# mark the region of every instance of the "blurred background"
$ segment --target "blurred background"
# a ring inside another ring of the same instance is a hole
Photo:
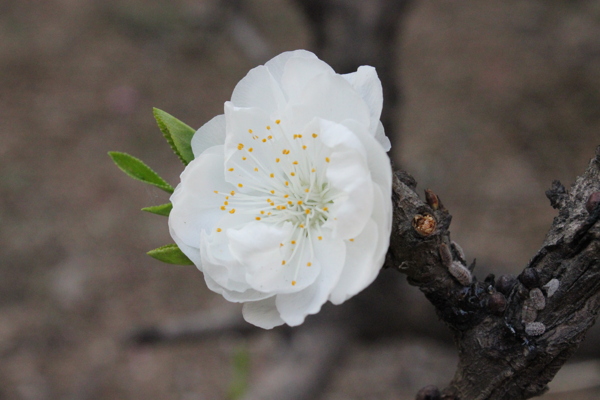
[[[171,242],[165,218],[140,212],[141,207],[165,203],[168,195],[125,177],[105,154],[110,150],[124,151],[144,160],[175,186],[183,167],[164,141],[152,116],[152,107],[161,108],[196,128],[221,112],[234,87],[248,70],[282,51],[303,48],[316,51],[341,72],[357,63],[375,64],[386,84],[386,128],[393,141],[392,158],[419,181],[419,189],[433,188],[453,215],[452,238],[462,245],[468,259],[477,258],[476,275],[514,273],[522,269],[538,249],[555,214],[544,194],[554,178],[569,186],[586,167],[600,141],[600,2],[590,0],[408,1],[382,15],[378,0],[358,16],[341,12],[356,1],[194,0],[0,0],[0,399],[42,400],[47,399],[235,399],[235,387],[259,384],[284,356],[291,332],[278,330],[250,335],[226,334],[202,340],[136,347],[124,341],[133,329],[196,315],[239,314],[238,308],[209,291],[196,268],[164,265],[144,255],[146,251]],[[419,292],[397,281],[394,285],[406,301],[384,306],[401,311],[397,323],[405,329],[370,341],[353,340],[345,346],[343,357],[331,367],[321,399],[412,399],[419,388],[429,384],[445,385],[453,376],[456,359],[450,336]],[[597,399],[600,395],[600,332],[592,330],[573,362],[553,384],[545,399]],[[324,32],[322,14],[331,17]],[[317,4],[330,6],[314,13]]]

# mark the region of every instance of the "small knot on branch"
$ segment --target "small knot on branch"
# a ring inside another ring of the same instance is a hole
[[[563,207],[565,202],[567,198],[567,192],[564,186],[558,180],[554,180],[550,189],[545,192],[546,196],[550,201],[551,205],[554,209],[558,209]]]

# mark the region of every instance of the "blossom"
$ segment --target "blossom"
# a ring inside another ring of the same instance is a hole
[[[225,103],[223,115],[216,116],[196,132],[191,143],[195,159],[187,165],[171,198],[173,206],[169,219],[170,233],[179,247],[203,273],[208,287],[230,301],[244,303],[243,316],[248,322],[267,329],[285,323],[291,326],[300,325],[308,314],[316,314],[327,300],[339,304],[361,291],[375,279],[383,263],[388,246],[391,227],[391,166],[386,152],[391,147],[379,120],[383,102],[381,84],[373,67],[363,66],[353,73],[340,75],[309,51],[285,52],[249,72],[235,87],[231,100]]]

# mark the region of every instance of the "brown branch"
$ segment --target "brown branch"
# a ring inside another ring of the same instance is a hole
[[[453,381],[442,392],[442,399],[485,400],[516,400],[534,397],[547,390],[547,384],[582,341],[588,328],[592,327],[600,308],[600,146],[585,172],[568,191],[556,180],[547,194],[553,207],[559,211],[542,247],[518,277],[503,276],[496,280],[492,274],[483,281],[473,279],[459,247],[451,241],[449,229],[451,216],[434,193],[426,191],[426,202],[415,193],[415,181],[404,173],[396,173],[393,186],[394,217],[390,248],[386,264],[407,275],[410,284],[418,286],[435,307],[441,319],[453,330],[459,353],[459,363]]]

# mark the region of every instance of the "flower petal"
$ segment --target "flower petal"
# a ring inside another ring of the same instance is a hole
[[[340,124],[335,124],[328,121],[322,121],[321,137],[322,142],[332,150],[327,167],[326,176],[331,186],[346,194],[346,196],[335,201],[332,213],[333,218],[329,218],[323,226],[333,229],[333,236],[346,239],[353,238],[360,233],[369,219],[373,203],[372,178],[367,166],[366,151],[360,141],[352,131]]]
[[[329,77],[337,76],[331,67],[326,63],[317,58],[292,57],[285,63],[283,74],[281,78],[281,85],[288,101],[294,101],[303,95],[305,89],[312,80],[319,75],[324,74]]]
[[[293,231],[293,225],[289,222],[279,225],[275,225],[259,222],[252,222],[239,229],[231,229],[227,231],[230,242],[231,254],[245,266],[247,283],[253,288],[261,292],[289,293],[301,290],[314,282],[320,271],[320,267],[316,265],[306,269],[306,263],[310,261],[308,252],[299,252],[294,258],[285,260],[286,256],[285,250],[280,245],[289,241]],[[299,267],[301,273],[297,274]]]
[[[296,326],[302,324],[306,316],[310,314],[315,314],[319,312],[323,304],[327,301],[329,294],[340,278],[341,273],[347,256],[346,250],[346,246],[343,240],[338,239],[334,239],[325,234],[323,240],[317,240],[313,239],[313,243],[315,254],[315,258],[320,265],[322,271],[314,283],[303,290],[296,293],[286,294],[278,294],[276,300],[277,308],[283,320],[290,326]]]
[[[311,52],[304,50],[296,50],[292,51],[284,52],[265,63],[265,67],[267,67],[269,71],[275,80],[279,84],[281,84],[283,74],[284,74],[285,67],[288,61],[293,58],[309,59],[317,59],[317,56]]]
[[[348,74],[342,75],[352,86],[358,93],[368,106],[370,111],[370,132],[374,136],[378,127],[383,105],[383,92],[381,83],[374,67],[368,66],[360,66],[356,72]]]
[[[281,120],[296,129],[303,127],[315,118],[320,118],[334,122],[340,122],[347,119],[353,119],[369,127],[370,123],[370,111],[366,103],[348,82],[343,77],[330,73],[321,73],[313,78],[305,85],[301,94],[290,100]]]
[[[264,329],[271,329],[276,326],[281,325],[285,322],[280,317],[275,304],[275,296],[263,300],[244,303],[242,313],[245,320],[250,323]]]
[[[182,244],[198,249],[200,245],[200,235],[203,230],[210,232],[216,223],[222,216],[220,208],[224,197],[213,192],[229,192],[234,187],[224,180],[223,166],[224,162],[223,146],[214,146],[204,151],[198,158],[191,161],[181,175],[181,182],[170,197],[173,207],[169,217],[169,228]]]
[[[231,102],[238,107],[254,107],[259,108],[268,115],[273,117],[278,114],[278,110],[282,110],[285,106],[286,101],[279,84],[271,74],[267,66],[260,66],[251,70],[236,86],[232,95]]]
[[[378,142],[384,149],[387,153],[391,148],[391,143],[388,137],[386,136],[385,131],[383,125],[379,120],[378,122],[377,129],[374,137]]]
[[[369,220],[362,232],[352,242],[348,242],[346,248],[346,261],[343,269],[343,273],[329,297],[332,303],[337,305],[342,303],[368,286],[375,278],[379,272],[381,265],[375,258],[376,246],[379,239],[377,226],[373,220]]]
[[[196,132],[192,138],[191,145],[193,153],[196,158],[208,148],[218,145],[223,145],[225,141],[225,119],[224,115],[218,115],[206,123],[200,128]]]

